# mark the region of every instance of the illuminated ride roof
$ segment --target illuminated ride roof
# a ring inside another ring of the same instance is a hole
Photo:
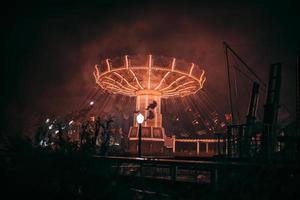
[[[159,57],[150,55],[142,56],[141,55],[135,56],[129,56],[125,56],[113,59],[104,59],[99,65],[95,65],[94,75],[97,83],[101,88],[111,93],[117,94],[121,94],[129,96],[150,95],[160,96],[162,98],[186,96],[195,93],[202,88],[206,78],[204,74],[205,72],[193,63],[188,63],[184,61],[173,58]]]

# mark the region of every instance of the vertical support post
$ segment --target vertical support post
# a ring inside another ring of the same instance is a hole
[[[253,82],[252,91],[250,100],[248,109],[247,120],[247,124],[252,124],[254,121],[255,123],[256,115],[257,108],[259,96],[259,84],[257,82]]]
[[[296,146],[297,144],[296,151],[296,156],[298,159],[299,161],[300,155],[300,86],[300,71],[299,67],[300,61],[299,55],[300,57],[300,49],[298,49],[297,53],[297,57],[296,74],[296,121],[297,125],[296,126],[297,130],[296,135],[297,141]]]
[[[232,122],[234,125],[235,121],[235,115],[233,109],[232,94],[231,95],[232,91],[231,86],[230,73],[230,69],[228,54],[228,46],[224,41],[223,43],[225,51],[225,62],[227,70],[228,87],[229,91],[229,100],[231,112],[232,118]]]
[[[226,144],[227,148],[227,153],[228,157],[231,157],[232,155],[232,126],[228,126],[227,129],[227,146]]]
[[[244,146],[245,148],[244,143],[244,133],[243,126],[241,125],[239,125],[238,128],[237,146],[238,156],[240,158],[244,156],[245,151]]]
[[[217,134],[217,146],[218,156],[222,155],[221,154],[220,147],[220,134]]]
[[[197,142],[197,155],[199,155],[200,151],[200,145],[198,140]]]
[[[222,138],[223,142],[222,141],[223,149],[223,153],[222,151],[223,155],[223,156],[227,156],[227,141],[226,134],[224,134]]]
[[[177,171],[177,166],[176,165],[172,166],[173,165],[170,166],[171,170],[171,179],[172,181],[176,181]]]
[[[269,80],[267,96],[267,100],[265,105],[264,108],[264,116],[263,120],[264,126],[263,134],[262,147],[263,153],[267,161],[270,163],[271,161],[274,148],[275,138],[276,129],[277,123],[277,119],[279,104],[280,91],[281,81],[281,63],[276,63],[271,65],[270,69]]]
[[[142,130],[142,126],[143,125],[139,124],[138,139],[138,157],[141,157],[141,144],[142,140],[141,142],[141,137],[142,133],[140,132],[142,132],[141,128]]]
[[[143,177],[144,173],[143,175],[143,162],[141,160],[140,165],[140,172],[139,170],[140,174],[139,173],[140,177]]]
[[[176,153],[176,136],[172,136],[172,152],[175,153]]]
[[[244,141],[244,156],[247,157],[251,156],[254,154],[253,150],[253,146],[251,146],[251,139],[253,135],[252,132],[253,126],[255,122],[256,118],[256,114],[259,96],[259,85],[257,82],[253,82],[252,91],[250,100],[249,104],[248,113],[246,119],[246,123]]]
[[[210,180],[214,190],[216,190],[218,188],[218,184],[219,180],[218,181],[219,177],[217,176],[219,176],[218,172],[218,168],[212,168],[210,171]]]

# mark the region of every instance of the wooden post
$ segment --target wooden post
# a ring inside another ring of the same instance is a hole
[[[218,180],[219,182],[218,178],[219,180],[218,173],[218,169],[216,168],[212,168],[214,169],[211,169],[210,173],[210,177],[211,183],[213,187],[214,190],[217,190],[218,188]]]
[[[172,181],[176,181],[177,171],[177,166],[172,166],[171,164],[171,179]]]
[[[172,136],[172,140],[173,144],[172,145],[172,150],[174,154],[176,151],[176,137],[174,136]]]

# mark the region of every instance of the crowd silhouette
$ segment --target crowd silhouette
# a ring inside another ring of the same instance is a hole
[[[1,151],[12,152],[20,152],[24,153],[34,151],[53,152],[65,154],[83,153],[93,155],[100,155],[105,156],[109,154],[124,154],[127,146],[127,138],[125,133],[117,125],[111,117],[101,119],[99,116],[95,118],[82,121],[73,121],[73,120],[66,122],[48,119],[37,127],[35,134],[32,138],[22,133],[11,135],[5,134],[1,131]]]

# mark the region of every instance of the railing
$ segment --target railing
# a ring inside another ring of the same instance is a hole
[[[277,129],[268,124],[263,124],[258,127],[243,125],[233,125],[228,127],[227,133],[223,144],[225,155],[229,158],[258,158],[269,162],[278,161],[297,161],[297,145],[299,145],[299,136],[294,135],[287,135],[281,130]]]
[[[255,157],[259,156],[262,152],[262,130],[260,131],[254,131],[251,129],[252,127],[247,126],[244,124],[240,125],[233,125],[228,127],[227,133],[224,146],[224,152],[225,150],[227,156],[233,158],[246,158]]]
[[[181,154],[185,156],[212,156],[216,155],[220,156],[220,155],[224,154],[224,150],[223,145],[225,140],[224,135],[225,134],[215,134],[215,138],[187,139],[182,139],[176,138],[174,135],[172,138],[172,149],[173,155],[179,155]],[[182,144],[189,144],[189,145],[193,144],[195,148],[190,149],[186,149],[179,146]],[[203,146],[204,144],[204,148],[203,150]]]
[[[190,182],[207,184],[211,184],[213,186],[217,186],[220,178],[219,174],[229,170],[233,170],[237,168],[242,169],[257,168],[261,166],[260,164],[254,163],[235,162],[229,161],[215,161],[183,160],[165,159],[147,158],[125,157],[110,157],[94,156],[94,158],[102,163],[106,163],[112,166],[112,167],[119,175],[128,176],[157,179],[162,179],[171,181]]]

